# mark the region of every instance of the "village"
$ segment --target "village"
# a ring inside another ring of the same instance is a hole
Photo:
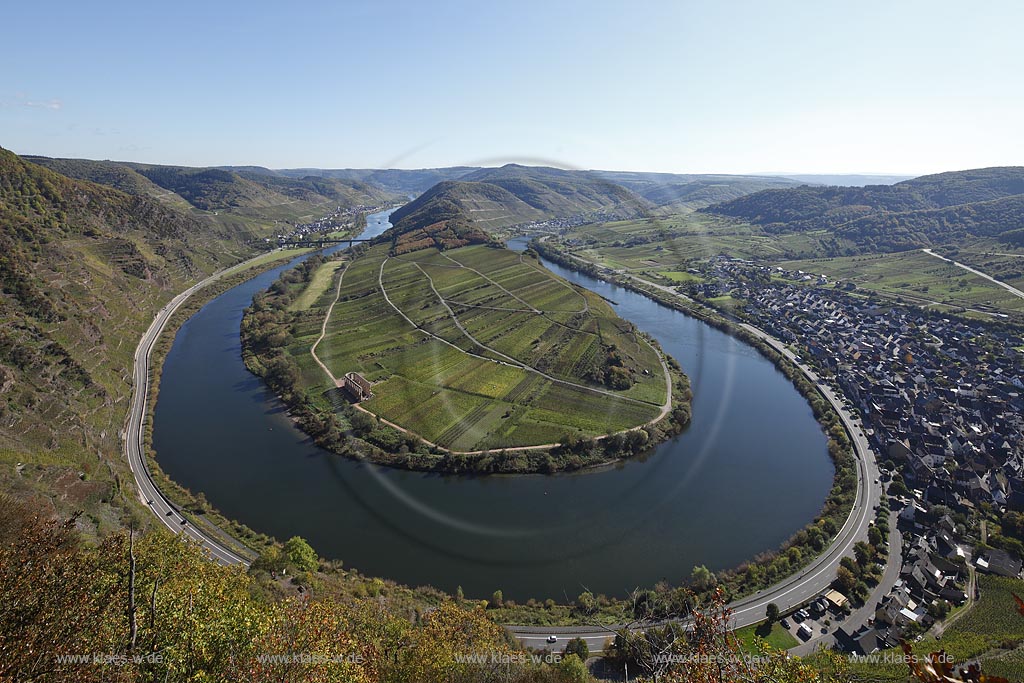
[[[320,236],[325,236],[354,227],[359,216],[371,214],[386,207],[382,206],[360,205],[348,207],[340,207],[328,214],[314,221],[290,226],[290,230],[280,233],[274,238],[267,238],[263,241],[269,244],[273,243],[282,244]]]
[[[1016,578],[1021,576],[1021,540],[991,527],[1024,509],[1024,353],[1018,348],[1021,338],[1005,327],[884,302],[851,293],[851,287],[829,282],[826,277],[719,256],[704,264],[699,272],[704,281],[680,287],[681,292],[706,297],[729,293],[743,305],[732,312],[795,348],[825,381],[841,389],[851,407],[861,415],[864,431],[883,468],[880,484],[887,489],[900,547],[893,547],[892,561],[899,564],[899,572],[887,571],[868,604],[833,633],[836,647],[856,655],[868,655],[930,632],[940,636],[945,615],[977,597],[976,572]]]

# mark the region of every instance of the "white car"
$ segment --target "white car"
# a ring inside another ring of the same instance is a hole
[[[547,641],[549,643],[556,643],[558,640],[557,636],[553,635],[549,635],[551,636],[548,636]]]

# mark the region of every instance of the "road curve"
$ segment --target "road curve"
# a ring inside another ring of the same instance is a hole
[[[158,312],[137,347],[134,358],[132,392],[129,410],[122,436],[123,451],[135,480],[139,498],[171,532],[176,534],[183,533],[200,544],[217,561],[226,565],[241,564],[248,567],[250,560],[231,549],[220,539],[189,523],[179,509],[163,495],[154,482],[148,466],[144,441],[146,413],[150,382],[150,361],[153,348],[173,314],[195,293],[222,278],[245,269],[265,254],[261,254],[249,260],[220,271],[193,285],[176,296]]]
[[[878,479],[877,463],[857,419],[847,410],[841,397],[821,382],[811,368],[796,360],[797,356],[780,341],[751,324],[739,323],[743,328],[768,343],[797,366],[838,413],[854,448],[858,471],[858,484],[854,505],[846,521],[827,549],[799,572],[768,588],[730,604],[734,628],[741,628],[764,620],[768,603],[774,603],[784,612],[800,605],[821,594],[833,581],[842,558],[852,552],[853,545],[860,540],[866,540],[869,526],[874,517],[874,507],[881,499],[881,487],[873,483]],[[591,650],[601,649],[615,627],[548,627],[508,626],[508,631],[525,646],[538,648],[547,647],[562,648],[565,639],[582,638]],[[673,289],[630,275],[632,279],[676,296],[683,296]],[[559,639],[554,646],[546,640],[553,635]],[[893,563],[895,554],[890,552],[888,561]]]

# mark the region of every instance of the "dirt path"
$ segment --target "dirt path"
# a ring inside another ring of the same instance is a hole
[[[338,380],[329,369],[316,354],[316,349],[326,336],[326,328],[335,306],[338,302],[340,298],[340,292],[344,276],[347,271],[348,265],[346,262],[339,275],[334,299],[328,308],[323,321],[320,335],[310,348],[310,353],[314,360],[323,370],[331,380],[335,387],[339,386]]]

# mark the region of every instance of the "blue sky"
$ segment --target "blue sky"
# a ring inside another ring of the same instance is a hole
[[[4,8],[5,36],[0,45],[0,146],[22,153],[195,165],[252,164],[274,167],[422,167],[519,161],[588,168],[690,172],[867,172],[915,174],[983,166],[1024,164],[1024,51],[1020,44],[1024,2],[967,3],[938,0],[631,2],[403,2],[362,0],[343,2],[50,2],[38,0]]]

